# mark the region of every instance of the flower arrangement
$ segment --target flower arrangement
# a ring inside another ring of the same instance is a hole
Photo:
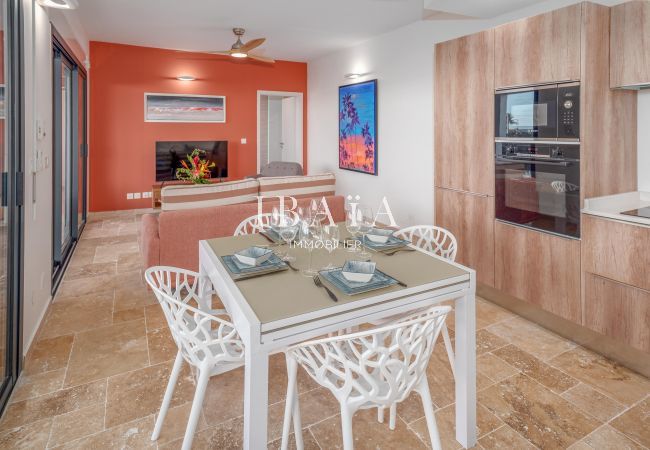
[[[190,181],[195,184],[208,184],[211,177],[211,168],[215,167],[215,163],[205,159],[201,159],[199,156],[205,154],[205,151],[198,149],[194,149],[192,153],[186,157],[188,161],[181,161],[182,167],[176,169],[176,178],[185,181]]]

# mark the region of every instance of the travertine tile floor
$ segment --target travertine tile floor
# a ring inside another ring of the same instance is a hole
[[[157,303],[141,282],[141,264],[138,253],[137,226],[141,212],[93,213],[55,300],[52,304],[26,362],[23,374],[0,423],[0,448],[179,448],[194,391],[193,379],[188,369],[181,378],[161,438],[154,444],[149,439],[176,351]],[[477,307],[478,341],[478,448],[530,449],[537,448],[602,449],[650,448],[650,381],[498,307],[479,299]],[[242,432],[242,391],[243,373],[242,369],[211,379],[194,448],[240,448]],[[428,446],[425,419],[416,393],[398,407],[399,418],[395,432],[376,422],[376,411],[362,411],[354,417],[356,448],[391,449],[424,448]],[[307,449],[340,449],[341,441],[337,404],[331,394],[319,388],[303,374],[300,385],[305,441]],[[432,358],[428,374],[444,449],[459,448],[454,439],[453,382],[442,343]],[[286,380],[283,356],[277,355],[271,359],[270,394],[270,448],[278,448]]]

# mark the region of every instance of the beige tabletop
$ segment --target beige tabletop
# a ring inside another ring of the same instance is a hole
[[[313,279],[295,271],[289,270],[282,272],[235,282],[238,288],[262,324],[310,313],[349,302],[353,302],[382,294],[406,289],[397,285],[361,294],[349,296],[328,284],[340,301],[335,302],[329,298],[325,290],[314,285]],[[456,266],[418,251],[397,253],[392,256],[370,251],[372,261],[376,262],[379,270],[407,284],[409,288],[429,284],[459,277],[468,276],[468,272]],[[266,246],[270,243],[258,233],[244,236],[216,238],[206,241],[217,256],[224,256],[254,245]],[[330,254],[324,249],[313,250],[313,267],[319,270],[330,262],[337,266],[342,266],[347,259],[358,259],[355,254],[339,248]],[[291,248],[288,252],[297,259],[291,264],[298,269],[307,268],[309,255],[307,249]],[[341,226],[341,234],[345,236],[345,228]],[[282,251],[286,250],[288,246],[282,246]]]

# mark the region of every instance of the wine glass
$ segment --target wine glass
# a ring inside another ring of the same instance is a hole
[[[366,244],[366,235],[372,230],[374,222],[374,217],[371,208],[365,205],[357,205],[357,220],[359,225],[358,229],[358,233],[361,237],[362,244]],[[358,255],[362,258],[370,258],[371,254],[367,250],[365,245],[362,245],[363,251]]]
[[[299,222],[287,216],[285,219],[285,226],[281,227],[279,232],[280,236],[287,245],[288,246],[287,251],[283,254],[282,259],[285,261],[294,261],[296,258],[290,255],[289,254],[290,243],[294,240],[297,234],[299,226]]]
[[[322,225],[327,216],[325,212],[320,209],[319,203],[315,199],[311,199],[309,207],[309,210],[312,221],[314,221],[321,225]]]
[[[336,267],[331,260],[331,255],[334,250],[339,247],[340,231],[338,225],[323,225],[321,229],[322,229],[322,236],[325,248],[330,256],[330,260],[324,268],[324,270],[332,269]]]
[[[351,209],[346,212],[346,228],[348,232],[351,236],[354,241],[353,242],[354,245],[346,245],[347,252],[357,252],[357,240],[360,228],[358,217],[358,212],[356,208]],[[349,239],[346,239],[346,243],[348,243]]]
[[[302,220],[300,228],[300,241],[303,248],[306,248],[309,254],[309,261],[308,268],[302,271],[303,276],[314,277],[318,272],[312,268],[312,259],[313,251],[317,241],[322,239],[320,227],[316,224],[311,224]]]

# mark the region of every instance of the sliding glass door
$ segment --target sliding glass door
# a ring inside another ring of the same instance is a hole
[[[20,41],[19,9],[21,3],[17,0],[0,0],[0,170],[2,175],[0,186],[0,375],[0,412],[4,407],[15,383],[20,369],[21,342],[20,335],[20,304],[22,269],[22,198],[23,186],[21,130]]]
[[[53,269],[54,289],[56,289],[68,259],[85,223],[86,217],[86,174],[87,170],[86,119],[86,93],[87,85],[85,72],[58,34],[54,31],[53,44],[53,91],[54,95],[53,126],[54,134],[53,157]]]

